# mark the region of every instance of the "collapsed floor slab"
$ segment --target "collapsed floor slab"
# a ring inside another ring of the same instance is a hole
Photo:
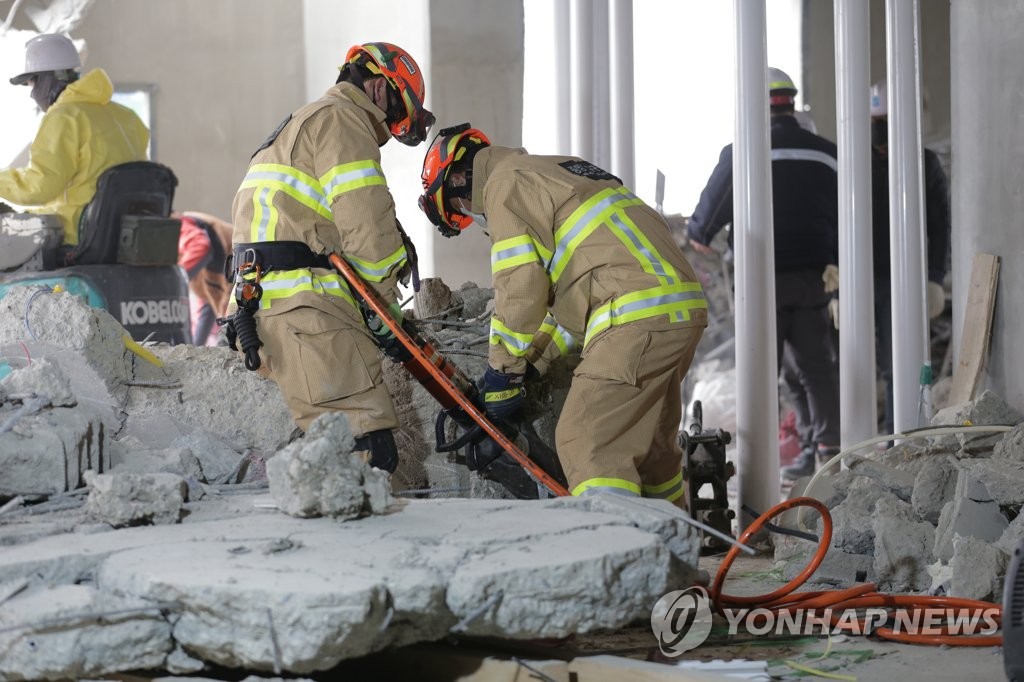
[[[115,595],[132,603],[175,605],[166,619],[173,626],[145,650],[167,652],[180,648],[191,656],[217,665],[298,673],[328,669],[340,661],[391,646],[441,638],[454,628],[465,634],[520,638],[558,637],[621,625],[649,615],[651,606],[664,592],[690,584],[697,558],[698,538],[666,502],[644,500],[622,515],[602,511],[591,499],[526,502],[502,500],[443,500],[398,502],[387,513],[344,523],[329,519],[296,519],[276,511],[237,512],[239,505],[268,504],[270,496],[235,496],[231,513],[212,511],[206,501],[189,505],[198,520],[172,526],[125,529],[94,534],[64,533],[10,548],[0,555],[0,577],[30,582],[29,588],[9,599],[11,604],[57,585],[84,584],[102,595]],[[64,636],[74,622],[38,629],[28,614],[5,608],[0,614],[0,648],[17,647],[29,637],[45,652],[48,637]],[[138,661],[111,657],[104,672],[128,669]],[[23,679],[18,670],[3,670],[8,679]]]

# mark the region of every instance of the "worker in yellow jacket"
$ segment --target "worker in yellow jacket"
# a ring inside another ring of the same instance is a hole
[[[95,194],[98,177],[110,167],[127,162],[146,160],[150,132],[136,114],[129,109],[111,101],[114,86],[103,69],[94,69],[79,78],[81,60],[72,42],[62,34],[44,34],[32,38],[26,45],[26,63],[24,72],[11,79],[11,84],[32,86],[31,95],[44,114],[37,134],[30,148],[30,161],[27,167],[0,171],[0,197],[38,213],[60,215],[64,229],[64,244],[73,245],[79,242],[78,224],[83,210]]]
[[[411,255],[395,216],[394,204],[381,169],[379,148],[392,137],[411,146],[423,141],[434,117],[423,105],[425,87],[422,72],[408,53],[389,43],[368,43],[350,48],[336,84],[319,99],[290,114],[257,149],[235,198],[233,208],[233,252],[238,310],[228,332],[241,344],[249,369],[260,368],[276,381],[297,424],[305,430],[318,415],[331,411],[345,412],[359,448],[376,467],[393,472],[398,460],[392,429],[399,425],[395,409],[386,389],[377,348],[350,288],[326,259],[330,252],[338,253],[390,304],[397,300],[397,282],[408,269]],[[240,282],[259,287],[259,298],[239,301]],[[247,312],[254,316],[258,343],[245,329]],[[394,339],[386,327],[377,331]]]
[[[677,434],[682,410],[680,388],[706,324],[707,304],[696,276],[672,238],[664,220],[609,173],[579,158],[529,155],[523,150],[491,146],[484,133],[465,124],[441,131],[427,152],[422,177],[425,190],[419,205],[444,236],[454,236],[475,222],[490,234],[495,310],[491,323],[489,365],[481,381],[485,411],[499,421],[515,414],[522,402],[526,372],[555,343],[564,350],[573,342],[582,344],[582,354],[556,429],[556,449],[573,495],[606,493],[663,498],[684,507],[685,499]]]

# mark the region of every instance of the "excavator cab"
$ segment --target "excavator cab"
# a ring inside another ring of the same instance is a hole
[[[66,291],[83,296],[91,306],[105,308],[135,339],[148,339],[175,344],[190,342],[188,287],[185,274],[177,264],[180,220],[169,218],[177,180],[170,168],[153,162],[133,162],[111,167],[98,178],[96,195],[84,209],[79,225],[79,243],[74,246],[61,246],[63,231],[58,216],[17,213],[0,215],[0,298],[13,286],[59,286]]]

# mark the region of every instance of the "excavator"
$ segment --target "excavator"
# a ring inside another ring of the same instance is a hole
[[[137,341],[150,340],[176,344],[191,342],[187,277],[177,263],[180,221],[170,216],[177,179],[171,169],[155,162],[132,162],[111,167],[98,178],[96,194],[84,210],[79,226],[79,243],[73,247],[62,245],[64,231],[59,216],[28,213],[0,213],[0,299],[15,286],[40,286],[81,296],[93,307],[106,309]]]

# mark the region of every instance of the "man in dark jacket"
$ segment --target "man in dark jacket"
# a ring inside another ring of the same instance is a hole
[[[887,133],[887,81],[882,80],[872,86],[870,105],[872,121],[872,209],[875,313],[877,360],[881,378],[886,383],[886,399],[884,415],[884,430],[886,434],[893,433],[894,427],[892,372],[892,347],[889,179]],[[950,229],[951,225],[948,180],[937,154],[930,149],[923,149],[926,245],[927,251],[927,309],[929,320],[939,316],[945,308],[945,294],[943,286],[950,246]]]
[[[838,262],[837,160],[835,144],[801,127],[794,115],[796,87],[786,73],[772,67],[769,74],[775,262],[777,345],[780,366],[784,349],[788,348],[798,380],[807,396],[813,444],[803,450],[795,464],[782,470],[787,479],[808,475],[814,472],[816,457],[825,459],[839,452],[839,381],[837,355],[828,307],[830,297],[823,288],[822,275],[827,266]],[[725,147],[687,226],[688,237],[696,250],[707,253],[712,237],[733,219],[732,182],[732,145]]]

